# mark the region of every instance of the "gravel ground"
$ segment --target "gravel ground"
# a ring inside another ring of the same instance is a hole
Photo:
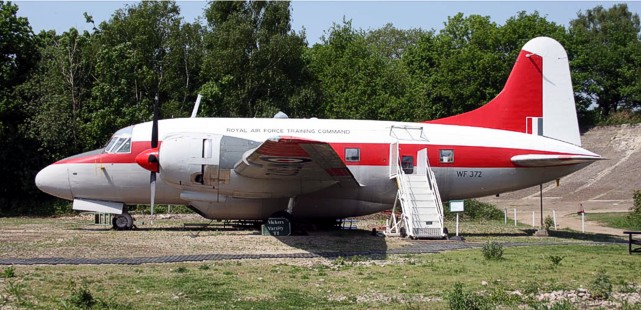
[[[327,252],[383,251],[400,248],[410,244],[407,240],[372,236],[368,230],[308,231],[309,236],[295,236],[283,237],[261,236],[257,230],[238,230],[216,226],[212,228],[187,230],[183,228],[183,223],[209,223],[196,215],[183,215],[168,217],[158,217],[153,220],[148,216],[136,216],[138,229],[130,231],[113,231],[110,226],[94,225],[92,215],[79,216],[50,219],[0,219],[0,258],[41,258],[45,257],[78,258],[126,258],[180,255],[217,254],[274,254],[311,253],[320,254]],[[380,225],[376,220],[366,221],[357,223],[362,227]]]

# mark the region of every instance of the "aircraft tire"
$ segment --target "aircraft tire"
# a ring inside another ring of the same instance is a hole
[[[128,230],[132,228],[133,226],[133,220],[130,214],[126,213],[124,213],[119,215],[115,215],[112,221],[113,228],[116,230]]]
[[[407,232],[405,227],[401,227],[399,231],[400,235],[402,238],[406,238],[407,236]]]

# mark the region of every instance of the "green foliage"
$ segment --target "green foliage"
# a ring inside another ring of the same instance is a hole
[[[465,290],[462,283],[456,282],[453,286],[452,290],[447,293],[446,298],[448,301],[449,308],[453,310],[471,310],[492,309],[491,304],[484,297]]]
[[[641,190],[635,190],[633,196],[633,207],[631,208],[631,212],[627,219],[628,219],[628,228],[635,229],[641,229]]]
[[[87,284],[83,282],[79,287],[74,282],[70,286],[70,294],[67,300],[70,304],[78,308],[83,309],[91,309],[97,302],[93,295],[87,286]]]
[[[6,284],[5,289],[4,289],[6,294],[14,299],[18,305],[24,306],[27,305],[26,294],[26,286],[24,283],[20,282],[13,281],[9,281]]]
[[[211,31],[204,34],[204,44],[207,52],[204,56],[200,78],[203,82],[202,89],[206,95],[203,107],[203,115],[211,116],[244,117],[271,117],[280,110],[293,117],[309,117],[314,116],[317,103],[317,95],[303,56],[306,45],[304,33],[297,33],[291,30],[291,11],[289,1],[257,1],[247,2],[241,1],[231,2],[213,1],[205,11],[205,16]]]
[[[42,197],[33,184],[34,173],[43,165],[42,155],[38,150],[38,143],[25,133],[24,124],[28,118],[23,99],[18,90],[37,66],[38,57],[37,48],[37,41],[26,18],[17,16],[18,6],[10,2],[0,1],[0,142],[2,146],[0,150],[0,196],[0,214],[9,213],[19,210],[34,210],[37,204],[37,199]]]
[[[488,241],[488,242],[484,244],[481,250],[481,251],[483,255],[486,260],[502,260],[503,258],[503,251],[504,253],[503,245],[495,241]]]
[[[490,221],[493,220],[503,220],[504,216],[503,211],[498,209],[494,204],[482,202],[475,199],[468,199],[464,201],[464,205],[465,211],[459,214],[459,220],[469,220],[473,221],[486,220]],[[455,213],[450,212],[449,207],[445,207],[444,214],[446,219],[451,220],[456,217]]]
[[[634,109],[641,106],[641,42],[639,35],[641,28],[639,16],[629,11],[626,4],[616,4],[607,10],[600,5],[585,12],[579,12],[577,18],[570,22],[569,36],[571,40],[567,47],[571,58],[572,75],[577,97],[577,104],[585,109],[592,104],[597,104],[600,114],[601,120],[605,120],[613,113],[623,109]]]
[[[591,295],[595,298],[607,300],[611,296],[612,292],[613,286],[609,277],[604,269],[600,269],[597,273],[591,284]]]
[[[554,267],[559,266],[561,262],[564,258],[566,256],[558,255],[550,255],[546,257],[548,258],[548,259]]]
[[[13,278],[16,276],[15,273],[15,267],[11,266],[4,268],[3,273],[1,274],[3,278]]]
[[[416,114],[422,113],[417,104],[420,100],[420,93],[415,92],[407,70],[397,58],[393,58],[393,50],[398,50],[402,44],[392,42],[389,47],[375,47],[369,42],[389,40],[388,36],[396,30],[390,27],[385,31],[373,33],[367,33],[361,30],[354,29],[350,21],[343,21],[342,25],[334,24],[321,44],[316,44],[306,53],[311,71],[320,83],[323,96],[323,109],[320,116],[327,118],[355,119],[394,120],[418,120]],[[392,58],[388,58],[385,54],[390,54]]]
[[[641,123],[641,112],[635,111],[624,110],[622,111],[618,111],[611,113],[606,117],[598,120],[598,125],[611,125],[632,124],[636,124]]]
[[[634,215],[638,215],[641,216],[641,190],[635,190],[633,194],[633,205],[632,210],[631,210]]]
[[[185,273],[189,271],[185,266],[179,266],[179,267],[173,270],[173,272],[178,273]]]
[[[545,230],[550,230],[550,228],[557,228],[555,227],[554,226],[554,219],[549,215],[545,217],[544,222],[544,226]]]

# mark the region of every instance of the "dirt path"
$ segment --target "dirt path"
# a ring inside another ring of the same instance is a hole
[[[627,212],[632,205],[632,200],[594,200],[581,203],[585,212],[585,232],[623,236],[623,230],[604,226],[597,222],[590,220],[590,214],[598,213],[621,212]],[[514,217],[514,209],[516,209],[517,215],[517,221],[528,225],[532,225],[532,212],[534,212],[534,227],[540,227],[540,201],[538,198],[504,199],[493,197],[481,199],[483,201],[495,204],[499,209],[508,209],[508,221],[513,221]],[[581,215],[576,214],[580,208],[579,202],[570,202],[552,198],[544,198],[544,218],[549,215],[552,216],[554,210],[556,214],[557,225],[560,229],[567,228],[577,231],[582,231]]]

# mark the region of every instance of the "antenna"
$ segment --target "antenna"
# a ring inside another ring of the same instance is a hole
[[[195,118],[199,109],[200,104],[202,96],[201,94],[198,94],[191,116],[191,118]]]

